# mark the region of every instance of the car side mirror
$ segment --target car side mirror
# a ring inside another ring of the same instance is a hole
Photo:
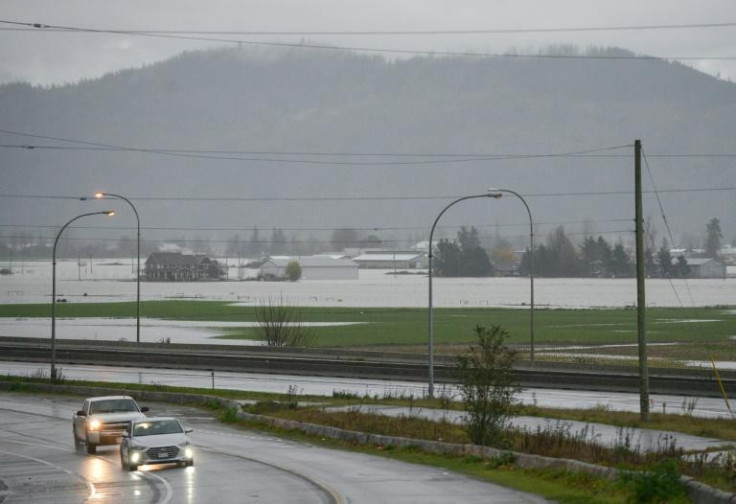
[[[85,411],[81,410],[80,410],[76,412],[76,415],[79,416],[87,416]]]
[[[150,411],[149,407],[145,406],[140,408],[141,412],[145,413],[146,412]]]
[[[184,430],[185,433],[188,434],[195,431],[194,430],[193,428],[189,428]]]

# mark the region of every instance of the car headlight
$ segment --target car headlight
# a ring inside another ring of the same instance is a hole
[[[101,424],[100,421],[96,420],[91,420],[88,425],[90,430],[97,430],[99,429]]]
[[[141,457],[141,456],[140,452],[136,451],[132,451],[134,452],[130,453],[130,462],[134,464],[139,462]]]
[[[184,454],[185,458],[191,459],[193,456],[193,452],[191,448],[189,447],[188,447],[184,449]]]

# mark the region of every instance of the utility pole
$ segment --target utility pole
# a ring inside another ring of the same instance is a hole
[[[646,341],[646,308],[645,285],[645,273],[643,229],[642,181],[641,174],[641,140],[635,140],[635,218],[636,252],[637,294],[637,325],[639,360],[640,388],[640,417],[642,421],[647,421],[649,417],[649,384]]]

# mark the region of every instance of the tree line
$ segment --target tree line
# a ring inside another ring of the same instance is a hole
[[[546,242],[534,248],[534,276],[547,277],[635,277],[635,258],[622,241],[612,244],[602,236],[587,236],[577,247],[568,237],[563,226],[559,226],[547,236]],[[441,239],[436,245],[434,256],[433,273],[439,276],[452,277],[475,277],[492,276],[497,272],[490,258],[502,256],[497,249],[492,250],[490,256],[483,247],[476,228],[461,227],[456,240]],[[673,255],[668,241],[664,238],[657,249],[654,244],[655,234],[650,225],[644,253],[645,272],[648,277],[683,278],[688,276],[691,270],[684,255]],[[707,223],[705,243],[700,256],[717,259],[722,246],[722,235],[719,219],[713,218]],[[531,268],[531,254],[528,247],[523,253],[517,272],[522,275],[529,275]]]

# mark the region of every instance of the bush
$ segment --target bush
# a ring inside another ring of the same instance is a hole
[[[512,368],[518,354],[504,343],[509,334],[499,326],[493,326],[489,329],[477,325],[476,330],[478,345],[470,347],[469,353],[458,357],[458,368],[460,380],[460,388],[466,413],[466,428],[471,441],[476,444],[503,447],[508,443],[507,436],[514,395],[520,389],[515,381]]]
[[[300,279],[302,275],[302,268],[298,261],[292,261],[287,264],[285,269],[285,273],[287,277],[290,281],[294,282]]]
[[[630,489],[633,495],[631,501],[637,503],[659,503],[688,502],[686,488],[680,479],[680,475],[675,461],[671,460],[658,464],[652,471],[632,472],[623,472],[620,477],[622,484]]]
[[[302,322],[302,313],[298,306],[285,305],[281,297],[276,300],[270,297],[268,301],[257,305],[255,309],[255,314],[263,338],[269,347],[302,347],[307,346],[312,342],[313,334]]]

